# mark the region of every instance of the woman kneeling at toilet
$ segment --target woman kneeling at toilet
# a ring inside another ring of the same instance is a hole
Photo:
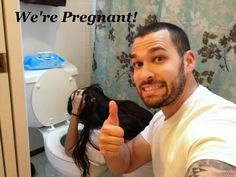
[[[90,164],[96,164],[105,165],[105,161],[103,157],[100,153],[98,147],[98,141],[99,131],[109,114],[109,103],[111,99],[107,97],[104,93],[102,89],[97,83],[88,87],[78,89],[73,92],[69,98],[67,108],[68,112],[71,116],[70,123],[66,136],[65,149],[67,155],[73,158],[74,162],[82,172],[82,177],[87,177],[91,176],[92,171],[90,168]],[[150,112],[131,101],[125,100],[114,100],[118,106],[119,124],[124,130],[124,137],[125,141],[129,141],[141,132],[149,123],[153,115]],[[147,176],[151,177],[155,175],[153,175],[152,167],[151,163],[147,163],[147,164],[143,166],[131,173],[123,174],[124,177],[140,177]],[[83,126],[82,130],[78,132],[78,125],[82,124]]]

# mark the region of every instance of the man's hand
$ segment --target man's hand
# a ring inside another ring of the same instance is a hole
[[[119,155],[121,145],[124,144],[124,131],[119,125],[118,111],[117,104],[114,102],[116,101],[110,101],[109,106],[109,115],[108,117],[103,124],[103,125],[100,132],[99,141],[99,147],[101,154],[105,157],[113,157]]]

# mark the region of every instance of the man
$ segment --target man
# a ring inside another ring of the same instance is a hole
[[[113,101],[110,102],[110,113],[108,119],[104,122],[99,139],[99,145],[100,151],[105,157],[108,167],[113,171],[119,173],[125,173],[133,170],[152,160],[154,173],[155,177],[192,177],[196,176],[203,177],[236,177],[236,105],[214,94],[202,86],[197,84],[193,74],[196,63],[196,57],[195,52],[191,51],[188,39],[184,31],[178,27],[172,24],[159,22],[159,23],[144,27],[134,40],[131,57],[131,62],[134,68],[133,78],[138,92],[145,104],[151,108],[162,108],[153,118],[145,130],[131,141],[125,144],[123,136],[124,132],[119,123],[117,113],[117,104]]]

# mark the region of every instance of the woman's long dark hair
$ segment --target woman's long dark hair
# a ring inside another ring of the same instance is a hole
[[[86,87],[83,93],[83,96],[85,103],[81,113],[79,114],[80,122],[85,126],[80,133],[79,139],[73,151],[72,157],[75,163],[79,168],[82,172],[82,177],[89,177],[89,160],[86,153],[86,144],[89,142],[94,148],[98,149],[98,147],[91,141],[90,136],[93,129],[100,129],[102,126],[104,121],[108,118],[109,112],[109,102],[111,99],[106,96],[103,91],[101,87],[97,84],[93,84],[92,86]],[[127,100],[114,100],[117,104],[118,108],[119,126],[123,128],[125,133],[123,138],[126,140],[131,140],[143,130],[149,123],[153,115],[148,111],[137,104],[131,101]],[[71,114],[72,106],[72,101],[71,96],[68,101],[67,109],[69,114]]]

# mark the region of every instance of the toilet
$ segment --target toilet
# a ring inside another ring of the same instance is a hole
[[[69,124],[69,119],[70,117],[67,112],[67,102],[70,95],[77,87],[74,79],[78,74],[77,68],[70,63],[66,63],[63,68],[59,68],[40,70],[25,70],[24,75],[26,93],[26,97],[28,117],[28,126],[37,128],[41,132],[44,142],[45,153],[49,164],[44,165],[46,169],[50,166],[55,170],[46,170],[45,177],[80,177],[81,173],[71,157],[67,156],[62,142],[62,138],[65,137]],[[88,144],[88,155],[90,163],[90,177],[100,177],[107,169],[104,159],[98,159],[96,155],[100,152]],[[78,131],[83,128],[83,125],[78,125]]]

